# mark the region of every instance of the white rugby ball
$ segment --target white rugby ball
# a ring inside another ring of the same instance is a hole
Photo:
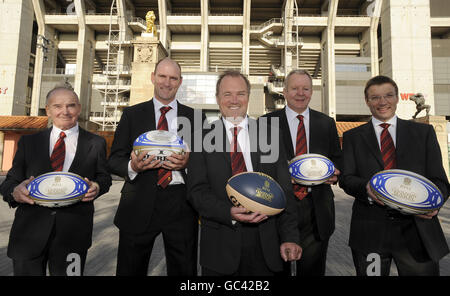
[[[34,179],[28,184],[27,189],[28,189],[30,198],[34,200],[37,205],[48,207],[61,207],[73,204],[81,200],[89,188],[88,183],[80,176],[74,173],[62,172],[50,172],[39,176]]]
[[[310,153],[297,156],[290,161],[288,165],[291,176],[295,182],[299,184],[308,186],[312,186],[324,183],[328,179],[334,175],[335,167],[332,161],[323,155]]]
[[[379,172],[374,175],[370,181],[370,187],[375,196],[382,201],[388,206],[398,210],[405,214],[424,214],[438,209],[444,204],[444,199],[442,194],[436,185],[426,178],[418,174],[409,171],[397,169],[392,169]]]
[[[171,155],[172,153],[177,154],[183,154],[187,151],[187,147],[183,140],[175,134],[168,131],[160,130],[154,130],[142,134],[134,141],[133,146],[133,150],[138,156],[141,152],[146,151],[147,153],[146,158],[154,154],[156,160],[165,161],[167,157]]]

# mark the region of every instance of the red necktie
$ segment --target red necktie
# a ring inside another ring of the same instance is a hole
[[[241,129],[240,127],[235,127],[231,129],[233,134],[233,139],[231,143],[231,152],[230,152],[232,171],[232,176],[247,171],[246,168],[245,160],[244,160],[242,152],[238,144],[238,137],[237,139],[238,134]]]
[[[67,135],[65,133],[61,131],[60,135],[53,149],[50,159],[51,161],[51,165],[54,171],[62,171],[64,163],[65,157],[65,143],[64,139]]]
[[[396,168],[396,156],[395,147],[391,136],[388,130],[390,124],[384,123],[379,125],[383,128],[380,139],[381,147],[381,152],[385,170],[392,169]]]
[[[172,171],[161,168],[162,169],[158,169],[158,180],[157,184],[161,186],[162,188],[166,188],[171,181],[172,179]],[[165,115],[170,109],[171,111],[171,107],[167,106],[164,106],[160,108],[161,115],[158,122],[157,129],[160,130],[164,130],[168,131],[168,123]]]
[[[307,147],[306,134],[302,115],[298,115],[297,117],[299,120],[299,124],[297,129],[296,146],[296,156],[298,156],[307,153]],[[294,184],[293,187],[294,193],[297,198],[301,200],[308,194],[307,187],[296,184]]]

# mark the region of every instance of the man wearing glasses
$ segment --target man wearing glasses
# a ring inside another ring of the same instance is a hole
[[[352,253],[357,275],[366,275],[375,255],[379,255],[380,275],[389,275],[391,260],[395,261],[399,275],[439,275],[439,260],[449,252],[448,246],[439,222],[437,210],[425,215],[406,215],[386,207],[383,202],[376,198],[369,188],[368,183],[371,177],[379,171],[390,169],[399,169],[411,171],[426,177],[439,187],[445,199],[447,199],[450,188],[442,163],[441,153],[434,129],[429,125],[400,119],[396,115],[396,109],[399,101],[397,84],[390,78],[385,76],[376,76],[368,81],[365,88],[365,101],[372,114],[372,118],[368,123],[343,133],[343,142],[344,166],[340,184],[347,194],[355,197],[352,214],[349,243]]]

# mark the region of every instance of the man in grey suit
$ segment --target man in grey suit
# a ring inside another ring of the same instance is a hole
[[[370,191],[368,182],[375,173],[388,169],[402,169],[422,175],[436,184],[447,201],[450,188],[442,163],[441,153],[434,129],[431,125],[403,120],[397,117],[396,110],[399,101],[397,84],[390,78],[385,76],[376,76],[368,81],[364,91],[366,104],[372,113],[372,119],[367,123],[344,133],[343,140],[344,167],[340,184],[347,194],[355,197],[352,213],[349,244],[351,248],[357,275],[367,275],[367,270],[374,272],[369,266],[375,258],[380,258],[380,275],[389,275],[391,261],[394,260],[400,275],[439,275],[439,260],[449,252],[447,243],[437,216],[437,210],[425,215],[405,215],[396,210],[390,209]]]

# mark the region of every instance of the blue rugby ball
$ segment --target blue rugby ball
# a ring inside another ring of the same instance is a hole
[[[226,186],[226,191],[229,198],[234,205],[235,206],[242,206],[252,212],[258,212],[270,216],[275,215],[283,211],[286,205],[286,198],[283,190],[279,184],[271,177],[263,173],[257,172],[245,172],[236,175],[230,178]]]
[[[36,204],[47,207],[61,207],[73,204],[81,200],[89,189],[88,183],[80,176],[74,173],[62,172],[51,172],[49,173],[43,174],[37,177],[30,182],[27,187],[31,199],[33,199]]]
[[[376,197],[382,201],[388,206],[405,214],[424,214],[439,209],[444,204],[444,199],[442,194],[436,185],[426,178],[418,174],[409,171],[397,169],[392,169],[379,172],[372,177],[369,184],[370,188]]]
[[[168,131],[162,130],[154,130],[142,134],[134,141],[133,146],[133,151],[138,155],[143,151],[147,152],[146,158],[152,155],[155,155],[155,159],[161,161],[165,161],[167,157],[171,155],[172,153],[177,154],[183,154],[187,151],[187,146],[179,136]]]
[[[306,154],[300,155],[292,159],[288,164],[289,171],[292,177],[296,183],[307,186],[312,186],[324,183],[331,177],[334,175],[335,167],[332,161],[323,155],[310,153],[311,154]]]

